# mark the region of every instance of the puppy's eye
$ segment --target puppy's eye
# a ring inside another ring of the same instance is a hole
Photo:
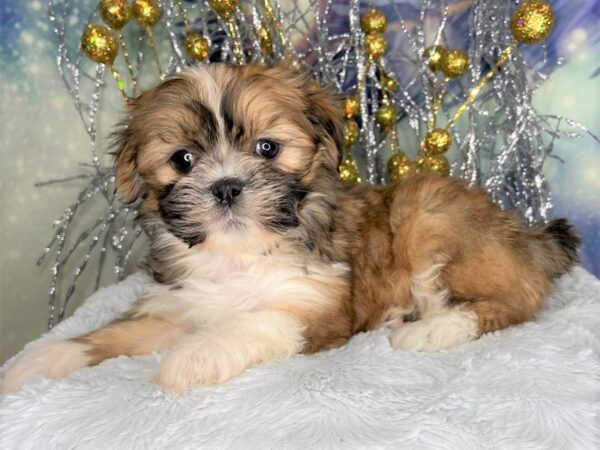
[[[275,157],[279,153],[280,149],[280,144],[268,139],[259,139],[256,143],[256,153],[266,159],[271,159]]]
[[[183,174],[189,173],[194,165],[195,159],[193,155],[190,151],[184,149],[180,149],[173,154],[170,159],[173,167],[179,172]]]

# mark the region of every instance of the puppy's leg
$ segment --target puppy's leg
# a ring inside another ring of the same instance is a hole
[[[277,358],[289,356],[301,352],[304,346],[303,327],[299,321],[290,315],[274,311],[260,311],[239,313],[221,322],[215,323],[194,334],[185,337],[166,354],[156,378],[157,382],[166,390],[181,394],[191,387],[217,384],[228,380],[238,375],[251,366]]]
[[[134,316],[113,322],[102,328],[75,339],[52,341],[36,341],[27,345],[12,367],[6,372],[2,385],[2,392],[7,393],[14,390],[32,377],[41,376],[56,379],[64,377],[83,367],[95,365],[106,359],[120,355],[136,355],[149,353],[153,351],[165,351],[183,332],[183,328],[165,317]]]
[[[426,351],[436,351],[455,347],[463,343],[476,339],[481,334],[478,324],[478,315],[473,311],[459,307],[450,307],[448,303],[450,292],[443,284],[440,275],[445,263],[441,262],[434,264],[413,276],[411,286],[411,293],[415,304],[423,319],[408,323],[404,323],[392,331],[391,343],[394,348],[405,350]]]

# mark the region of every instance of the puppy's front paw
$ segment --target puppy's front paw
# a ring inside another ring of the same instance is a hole
[[[64,377],[74,371],[87,365],[90,359],[86,352],[86,345],[71,341],[39,341],[28,344],[21,355],[17,359],[13,366],[9,368],[4,377],[1,388],[2,393],[6,394],[15,390],[24,383],[35,376],[41,376],[56,379]]]
[[[240,374],[246,367],[225,349],[212,347],[208,345],[194,351],[182,351],[174,350],[168,353],[163,361],[157,374],[155,380],[164,390],[181,395],[185,394],[189,388],[213,385],[224,382]]]
[[[411,323],[405,324],[394,330],[391,337],[391,343],[394,348],[402,350],[425,351],[436,351],[453,348],[459,345],[477,338],[479,334],[477,316],[474,312],[460,311],[449,311]]]

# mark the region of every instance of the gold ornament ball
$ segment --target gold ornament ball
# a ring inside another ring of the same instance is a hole
[[[406,178],[411,172],[413,168],[412,164],[405,154],[400,152],[391,156],[388,162],[388,167],[387,165],[389,180],[392,184],[400,181]]]
[[[511,18],[511,30],[516,42],[524,44],[535,44],[542,41],[548,37],[552,30],[554,25],[554,13],[551,6],[546,2],[542,0],[527,0],[519,5],[516,9]]]
[[[430,68],[434,72],[438,72],[442,70],[442,61],[444,57],[446,51],[444,47],[438,45],[434,45],[426,48],[423,53],[422,57],[426,60]]]
[[[360,183],[362,180],[355,160],[351,156],[347,156],[340,164],[339,169],[339,176],[341,180],[346,182],[353,183]]]
[[[131,17],[131,9],[129,3],[125,0],[102,0],[99,6],[100,14],[104,22],[114,29],[120,30],[128,23]]]
[[[390,105],[381,105],[376,112],[375,118],[377,123],[386,131],[388,131],[395,125],[396,121],[396,116],[394,108]]]
[[[344,148],[348,148],[355,144],[358,140],[360,132],[357,123],[352,120],[347,120],[344,127],[344,132],[343,136],[344,144]]]
[[[397,80],[396,80],[388,75],[387,74],[383,74],[381,78],[381,83],[383,88],[387,89],[392,92],[398,91],[397,90],[399,86]]]
[[[426,171],[429,172],[437,173],[443,176],[448,176],[450,171],[450,167],[448,162],[444,155],[434,155],[430,156],[426,155],[419,158],[416,163],[417,171],[420,172]]]
[[[185,36],[184,43],[183,45],[189,57],[197,61],[204,61],[209,55],[209,44],[206,38],[199,34],[192,32],[187,32]]]
[[[102,63],[111,67],[118,53],[118,39],[110,29],[101,25],[93,24],[89,24],[85,29],[81,38],[81,45],[83,51],[89,59],[97,63]]]
[[[450,146],[452,142],[452,136],[446,129],[436,128],[427,133],[424,142],[424,146],[427,151],[429,155],[436,155],[441,154],[447,151]]]
[[[373,8],[368,11],[362,16],[360,22],[361,28],[366,34],[373,33],[381,33],[385,30],[386,26],[386,17],[383,12],[375,8]]]
[[[132,16],[141,26],[151,28],[157,24],[161,15],[161,11],[157,3],[153,0],[134,0],[131,7]]]
[[[239,5],[239,0],[209,0],[209,3],[213,10],[219,14],[224,20],[228,20]]]
[[[359,98],[355,97],[348,97],[343,100],[342,105],[342,109],[345,117],[349,119],[357,117],[360,115],[360,102]]]
[[[372,32],[374,33],[367,34],[365,38],[365,50],[368,56],[376,59],[381,57],[385,53],[387,46],[387,41],[382,33]]]
[[[461,76],[467,71],[469,62],[467,53],[462,50],[457,49],[445,51],[442,60],[442,64],[441,68],[445,75],[450,78],[456,78]]]

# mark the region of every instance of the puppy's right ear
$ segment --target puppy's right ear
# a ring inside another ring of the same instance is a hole
[[[127,119],[123,120],[112,134],[112,141],[115,171],[116,175],[116,188],[121,197],[122,201],[126,203],[131,203],[138,199],[143,193],[143,182],[138,172],[137,163],[137,158],[139,143],[137,142],[132,129],[132,116],[136,107],[136,103],[140,97],[129,102],[129,114]]]

